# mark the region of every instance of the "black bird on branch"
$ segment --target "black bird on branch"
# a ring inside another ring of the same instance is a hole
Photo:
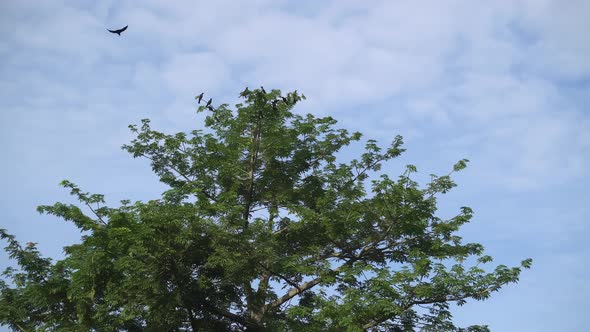
[[[197,99],[199,105],[202,100],[204,93],[202,93],[200,94],[194,98]]]
[[[260,87],[261,91],[260,89],[262,95],[261,95],[263,99],[266,103],[267,100],[267,96],[266,95],[267,93],[263,87],[263,86]]]
[[[112,33],[117,34],[120,36],[122,32],[124,32],[128,27],[128,25],[120,29],[116,30],[111,30],[107,29],[108,31]]]
[[[285,97],[281,96],[282,99],[285,104],[289,105],[288,99]]]
[[[247,97],[251,92],[248,88],[247,86],[244,91],[240,93],[240,96],[245,97]]]
[[[210,107],[212,102],[212,98],[210,98],[205,106],[206,108]]]
[[[213,107],[209,105],[210,106],[206,106],[207,108],[208,109],[213,112],[214,112],[214,108]]]

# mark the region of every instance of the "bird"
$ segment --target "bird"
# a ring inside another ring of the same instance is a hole
[[[264,86],[261,86],[261,90],[263,94],[266,94],[267,93],[263,87]]]
[[[214,108],[211,106],[207,106],[207,107],[210,111],[214,112]]]
[[[197,99],[198,103],[200,104],[201,101],[203,97],[204,93],[202,93],[200,94],[194,98]]]
[[[205,106],[206,108],[210,106],[212,102],[212,98],[210,98]]]
[[[287,98],[283,96],[281,96],[282,99],[284,103],[288,105],[289,103]]]
[[[272,103],[272,107],[275,112],[277,109],[277,104],[278,100],[273,100]]]
[[[126,26],[120,29],[116,30],[111,30],[107,29],[109,32],[117,34],[120,36],[122,32],[124,32],[128,27],[128,25],[126,25]]]
[[[249,89],[248,88],[247,86],[244,91],[240,94],[240,96],[245,97],[249,95],[251,93]]]

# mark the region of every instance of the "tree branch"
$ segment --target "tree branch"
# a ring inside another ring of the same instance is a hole
[[[102,224],[107,225],[107,224],[98,213],[94,210],[90,204],[86,202],[86,205],[91,211],[99,220]]]
[[[243,317],[239,315],[230,312],[213,306],[205,302],[204,301],[203,305],[209,312],[222,316],[240,324],[244,326],[248,326],[248,320]]]
[[[320,276],[312,280],[304,283],[290,290],[284,295],[278,299],[266,305],[266,308],[271,309],[277,308],[294,297],[312,288],[324,280],[326,276]],[[329,271],[336,274],[340,272],[344,267],[352,265],[357,259],[352,259],[333,270]]]
[[[259,266],[260,266],[268,272],[274,276],[275,276],[283,280],[291,286],[300,290],[298,285],[290,280],[286,277],[281,274],[278,273],[271,270],[259,262],[257,262]]]
[[[452,296],[443,298],[433,299],[425,299],[418,301],[414,300],[410,302],[410,303],[403,307],[403,312],[415,305],[429,304],[449,302],[464,300],[464,299],[472,297],[476,295],[482,294],[488,291],[490,291],[487,289],[476,293],[468,295],[468,294],[460,296]],[[381,319],[371,321],[363,325],[363,329],[367,330],[380,324],[388,320],[396,318],[394,317],[386,317]]]
[[[180,176],[185,179],[188,183],[194,184],[194,179],[192,180],[186,175],[179,170],[170,163],[166,163],[166,166],[173,170],[174,171]],[[208,193],[204,188],[200,188],[200,192],[207,198],[213,201],[216,201],[216,198]],[[141,154],[142,157],[146,158],[151,161],[154,162],[154,158],[148,156],[144,154]]]
[[[260,143],[260,137],[261,133],[260,126],[260,118],[261,120],[260,113],[257,119],[256,128],[252,139],[253,141],[253,150],[250,155],[250,159],[248,175],[248,181],[249,181],[246,195],[245,199],[245,203],[243,215],[244,222],[247,228],[250,212],[250,208],[252,203],[254,184],[254,171],[255,165],[257,161]]]
[[[306,282],[297,287],[290,290],[284,295],[278,299],[272,302],[265,306],[265,307],[269,309],[273,309],[278,307],[292,298],[305,291],[310,289],[320,283],[325,277],[318,277],[308,282]]]

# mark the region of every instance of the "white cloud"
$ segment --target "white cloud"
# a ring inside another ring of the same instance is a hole
[[[452,140],[461,141],[461,135],[479,138],[466,147],[483,151],[488,159],[510,159],[516,166],[507,177],[516,179],[512,183],[536,183],[556,167],[557,159],[569,171],[558,176],[563,180],[583,173],[585,158],[566,156],[562,144],[569,143],[571,151],[581,151],[582,141],[574,139],[587,129],[584,125],[569,129],[577,123],[556,110],[567,107],[568,114],[582,112],[582,105],[566,99],[560,84],[552,78],[579,80],[589,76],[589,46],[582,33],[589,6],[583,2],[531,1],[499,1],[482,5],[467,1],[442,1],[395,2],[389,1],[308,3],[305,7],[287,2],[259,1],[246,3],[224,2],[126,2],[89,8],[75,8],[66,4],[37,8],[31,2],[11,9],[14,14],[31,10],[34,22],[19,21],[16,14],[7,22],[19,23],[19,29],[6,40],[25,50],[48,50],[46,57],[26,57],[38,66],[55,63],[64,70],[63,61],[67,61],[72,80],[84,78],[88,96],[99,100],[117,90],[118,97],[106,97],[115,103],[133,95],[170,100],[162,113],[171,118],[201,90],[218,97],[232,89],[241,90],[244,85],[278,87],[284,90],[298,89],[309,97],[300,109],[347,118],[349,112],[358,113],[354,108],[369,109],[380,121],[357,121],[360,130],[387,133],[395,126],[430,140],[427,131],[456,128]],[[71,83],[22,69],[19,73],[27,78],[13,84],[1,83],[14,94],[26,88],[26,81],[36,81],[31,104],[46,105],[49,100],[81,104],[85,101]],[[555,121],[561,127],[552,134],[551,144],[529,145],[544,138],[538,133]],[[122,38],[104,33],[105,26],[124,23],[131,26]],[[19,55],[16,64],[26,65]]]

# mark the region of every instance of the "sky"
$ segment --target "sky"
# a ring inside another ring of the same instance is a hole
[[[590,1],[525,0],[465,1],[298,0],[204,1],[60,1],[0,0],[0,145],[3,161],[0,165],[0,228],[5,228],[23,243],[36,241],[41,252],[56,259],[63,257],[62,247],[79,241],[80,234],[71,223],[35,212],[36,205],[76,201],[57,183],[66,178],[86,191],[105,194],[108,202],[116,205],[120,199],[142,200],[157,199],[163,190],[146,160],[134,159],[119,147],[133,138],[127,127],[149,117],[154,128],[168,133],[203,128],[202,117],[196,116],[194,96],[203,91],[217,103],[234,103],[244,87],[302,91],[308,98],[297,106],[296,113],[335,117],[340,127],[361,132],[387,146],[396,135],[403,135],[407,152],[382,169],[396,177],[405,164],[417,165],[422,185],[431,173],[446,174],[462,157],[470,160],[469,167],[454,177],[459,186],[440,199],[440,217],[453,217],[462,205],[474,208],[475,219],[460,232],[467,242],[481,242],[497,264],[518,265],[523,258],[534,258],[532,269],[523,271],[519,284],[508,286],[484,302],[471,301],[453,311],[457,325],[486,324],[494,331],[584,331],[590,272],[590,250],[584,243],[589,236],[590,104]],[[120,37],[105,31],[130,25]],[[0,252],[0,269],[9,264],[6,254]]]

